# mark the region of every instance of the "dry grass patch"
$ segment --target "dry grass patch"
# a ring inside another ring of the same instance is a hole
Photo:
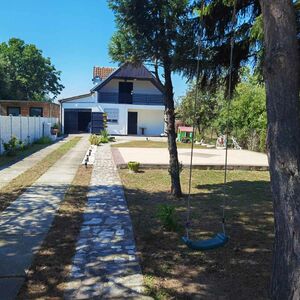
[[[26,281],[19,293],[18,299],[63,299],[65,286],[71,266],[73,257],[75,252],[77,238],[80,231],[81,225],[83,218],[83,214],[87,199],[87,194],[92,172],[92,168],[87,168],[80,166],[72,183],[65,195],[64,201],[60,205],[58,212],[57,212],[52,225],[40,249],[36,255],[27,276]]]
[[[273,235],[273,215],[268,172],[244,171],[230,171],[227,192],[227,229],[231,240],[224,248],[203,252],[194,252],[187,248],[181,241],[181,237],[184,233],[184,228],[186,213],[186,199],[176,200],[169,196],[167,192],[170,188],[168,171],[164,170],[146,170],[142,173],[136,174],[129,174],[127,170],[121,170],[120,174],[123,182],[133,224],[138,249],[149,295],[157,299],[268,299],[268,289],[270,277]],[[194,170],[191,203],[192,209],[192,223],[191,238],[196,239],[210,237],[221,230],[221,215],[223,171]],[[164,203],[175,206],[179,228],[176,232],[169,232],[163,228],[161,223],[157,216],[158,206]],[[183,189],[187,193],[188,172],[184,169],[181,175]]]
[[[0,212],[6,208],[24,192],[29,187],[41,176],[59,159],[78,143],[81,138],[79,137],[75,137],[70,140],[66,142],[57,149],[52,152],[46,157],[36,164],[31,168],[12,180],[9,184],[0,189]]]

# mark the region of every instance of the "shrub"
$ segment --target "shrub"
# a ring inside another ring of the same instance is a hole
[[[47,136],[43,136],[45,137],[42,137],[34,142],[37,144],[51,144],[52,142],[51,138]]]
[[[98,145],[96,146],[100,145],[101,141],[100,143],[100,136],[98,136],[94,134],[92,134],[91,136],[90,134],[89,140],[92,146],[93,145]]]
[[[7,143],[3,143],[4,148],[6,156],[12,156],[16,155],[17,150],[19,149],[23,150],[26,147],[24,143],[16,138],[14,135]]]
[[[178,228],[177,216],[176,215],[175,207],[170,205],[164,204],[158,206],[157,215],[157,216],[162,223],[164,228],[171,231],[176,231]]]
[[[103,130],[100,132],[100,136],[104,137],[102,138],[107,138],[108,139],[109,138],[109,134],[107,130]]]
[[[137,173],[139,169],[140,164],[139,162],[131,161],[129,162],[128,163],[128,169],[133,172]]]

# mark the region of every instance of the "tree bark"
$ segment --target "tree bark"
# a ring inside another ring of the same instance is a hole
[[[165,108],[167,125],[168,143],[169,157],[170,155],[169,164],[169,171],[171,178],[171,194],[177,197],[181,197],[182,195],[180,180],[180,165],[178,159],[178,154],[176,142],[175,119],[174,95],[173,90],[173,86],[171,76],[171,69],[168,63],[166,62],[164,63],[165,91]]]
[[[294,7],[291,0],[260,0],[264,19],[265,61],[264,72],[266,84],[268,127],[268,148],[275,223],[275,236],[273,254],[273,265],[271,287],[271,299],[300,299],[300,174],[300,143],[299,72],[299,55],[296,34],[296,23]]]

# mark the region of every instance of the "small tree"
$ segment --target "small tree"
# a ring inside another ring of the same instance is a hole
[[[181,97],[180,102],[176,111],[177,113],[177,117],[181,120],[186,124],[192,126],[193,124],[193,119],[195,115],[196,128],[201,136],[204,137],[205,131],[207,128],[211,127],[214,121],[217,116],[218,98],[216,93],[203,92],[199,94],[196,100],[196,114],[194,111],[194,105],[196,94],[196,83],[192,83],[188,88],[185,96]]]
[[[109,4],[115,14],[117,26],[118,30],[111,40],[110,49],[110,54],[114,61],[139,63],[144,62],[154,64],[154,73],[156,77],[164,86],[165,98],[165,109],[167,125],[168,141],[168,146],[170,157],[171,192],[174,196],[181,197],[180,172],[176,142],[175,121],[174,95],[172,79],[172,72],[178,71],[181,60],[186,54],[187,50],[186,41],[191,41],[191,36],[188,40],[186,34],[189,27],[189,0],[178,0],[166,1],[156,0],[152,1],[142,0],[108,0]],[[159,71],[160,67],[162,71],[163,81],[159,75]]]
[[[59,94],[63,87],[60,83],[60,74],[51,63],[50,59],[42,57],[42,51],[37,49],[35,45],[30,44],[26,44],[21,39],[12,38],[6,43],[0,43],[0,99],[27,100],[42,100],[49,99],[48,94],[52,94],[54,98]]]

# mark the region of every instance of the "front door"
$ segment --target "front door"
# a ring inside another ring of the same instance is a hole
[[[136,135],[137,133],[137,127],[138,113],[136,112],[128,112],[128,134],[131,134]]]

